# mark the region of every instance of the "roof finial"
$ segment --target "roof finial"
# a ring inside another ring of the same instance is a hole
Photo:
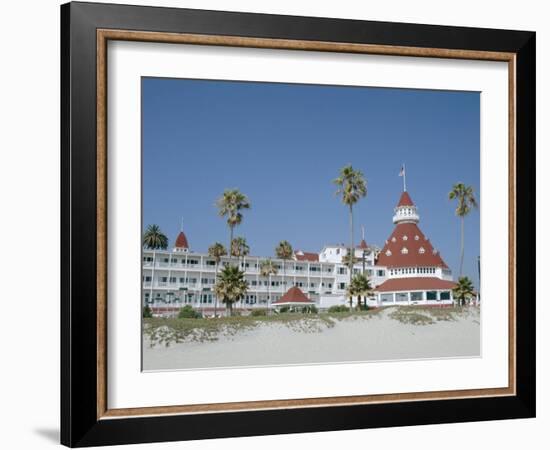
[[[363,225],[361,225],[362,234],[362,238],[364,241],[365,237],[365,229]]]
[[[406,192],[406,173],[405,164],[403,163],[400,171],[399,174],[400,177],[403,177],[403,192]]]

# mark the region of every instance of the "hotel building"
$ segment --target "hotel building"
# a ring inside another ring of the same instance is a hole
[[[252,256],[237,258],[222,257],[218,268],[214,259],[206,253],[192,251],[183,230],[177,236],[173,250],[143,250],[143,304],[150,306],[155,314],[162,315],[175,314],[183,305],[190,305],[205,315],[222,314],[226,306],[215,299],[214,289],[216,271],[228,264],[238,264],[245,274],[249,289],[245,297],[234,305],[234,310],[249,311],[255,308],[274,308],[288,304],[287,298],[299,298],[303,304],[303,297],[293,288],[298,288],[311,303],[321,310],[331,306],[347,304],[346,290],[349,282],[349,267],[341,261],[350,251],[344,244],[327,245],[318,253],[296,250],[290,260],[271,258],[278,271],[276,275],[263,277],[260,272],[260,263],[268,257]],[[353,269],[354,274],[364,273],[368,277],[374,293],[367,300],[368,306],[409,305],[449,305],[453,303],[452,289],[455,285],[451,272],[439,253],[418,227],[419,217],[417,209],[408,193],[404,190],[394,211],[393,221],[394,229],[382,248],[367,244],[364,238],[354,250],[356,259]],[[291,294],[283,297],[289,290]]]

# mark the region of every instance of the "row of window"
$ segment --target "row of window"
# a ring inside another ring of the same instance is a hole
[[[180,277],[179,279],[176,277],[159,277],[159,283],[166,283],[175,284],[179,281],[180,284],[197,284],[197,278],[190,278]],[[271,281],[271,283],[266,280],[251,280],[250,285],[254,287],[261,286],[269,286],[274,287],[285,286],[289,283],[285,280],[284,282],[280,281]],[[215,279],[201,278],[201,284],[206,285],[215,285]],[[299,281],[289,284],[299,287],[306,287],[308,283],[304,282]],[[143,276],[142,278],[144,282],[149,283],[153,280],[151,276]],[[321,287],[325,287],[332,288],[332,283],[321,282]],[[313,288],[317,287],[318,283],[314,283],[310,282],[308,287]]]
[[[408,302],[410,293],[410,299],[412,302],[417,301],[424,301],[424,292],[402,292],[398,293],[395,293],[395,302]],[[450,291],[441,291],[438,298],[438,291],[425,291],[426,296],[425,299],[429,301],[436,301],[449,300],[451,299],[451,295]],[[390,293],[380,295],[381,302],[394,302],[394,294]]]
[[[409,268],[390,269],[390,275],[396,275],[417,274],[435,274],[436,272],[436,268],[434,267],[412,267],[410,268]]]

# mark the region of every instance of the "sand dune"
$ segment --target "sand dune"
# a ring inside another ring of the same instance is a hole
[[[151,346],[148,338],[144,337],[143,370],[155,370],[299,364],[427,358],[456,357],[474,357],[480,355],[480,326],[479,309],[472,308],[454,316],[454,320],[437,320],[434,316],[431,324],[407,324],[390,317],[395,308],[389,308],[371,317],[349,318],[335,321],[332,327],[322,326],[306,330],[278,323],[264,323],[257,327],[231,336],[221,336],[219,340],[211,342],[189,342],[176,344]]]

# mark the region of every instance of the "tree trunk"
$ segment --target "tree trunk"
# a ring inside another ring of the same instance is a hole
[[[227,304],[227,309],[230,317],[233,316],[233,305],[232,301],[227,301],[226,306]]]
[[[459,272],[459,276],[462,276],[463,270],[464,249],[464,217],[461,217],[461,248],[460,261]]]
[[[348,256],[349,258],[349,284],[348,288],[351,288],[351,285],[353,273],[353,262],[354,258],[353,243],[353,214],[352,205],[349,206],[350,210],[350,251]],[[352,308],[352,296],[350,291],[349,306],[350,304],[350,312]]]
[[[270,276],[268,276],[267,293],[267,298],[268,312],[270,308]]]
[[[230,263],[232,260],[232,250],[233,232],[233,226],[230,226],[230,234],[229,251],[229,255]]]
[[[215,319],[217,316],[218,297],[217,296],[214,291],[215,298],[214,315]],[[216,285],[217,282],[218,272],[219,263],[217,262],[216,262],[215,281],[214,285]]]

